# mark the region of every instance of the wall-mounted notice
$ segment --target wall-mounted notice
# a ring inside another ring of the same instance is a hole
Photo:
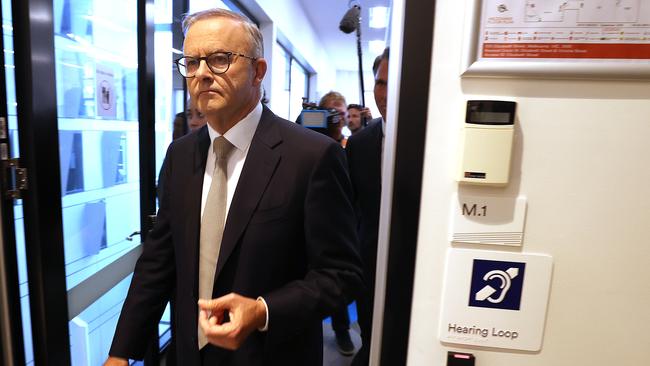
[[[103,117],[116,118],[116,100],[114,80],[114,74],[112,69],[103,65],[97,64],[96,67],[96,103],[97,115]]]
[[[478,47],[478,59],[618,59],[629,60],[650,59],[650,2],[644,0],[483,0],[480,24],[481,28]]]
[[[527,202],[525,197],[511,197],[467,196],[458,193],[452,200],[451,217],[450,241],[461,243],[521,246],[523,238]]]
[[[450,248],[447,253],[446,270],[440,320],[439,337],[442,342],[479,346],[530,351],[537,351],[541,349],[552,271],[552,256],[537,254],[524,254]]]

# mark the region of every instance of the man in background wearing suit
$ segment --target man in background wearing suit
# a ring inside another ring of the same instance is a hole
[[[329,138],[277,117],[261,103],[261,84],[268,65],[263,58],[262,37],[257,27],[247,19],[229,11],[215,9],[192,14],[184,20],[184,57],[176,61],[180,73],[186,78],[191,96],[208,119],[208,125],[173,142],[168,150],[161,178],[164,187],[156,224],[144,244],[119,321],[106,365],[127,365],[127,358],[142,358],[167,302],[172,296],[175,300],[175,331],[177,361],[184,365],[322,365],[322,318],[357,297],[362,285],[360,260],[358,255],[351,185],[342,148]]]
[[[350,137],[346,149],[350,170],[350,175],[355,195],[355,205],[359,219],[359,229],[360,249],[363,265],[364,292],[357,302],[358,316],[362,339],[362,345],[353,361],[353,365],[368,365],[372,326],[377,250],[381,189],[381,165],[383,154],[384,132],[385,126],[389,51],[387,47],[382,54],[376,58],[373,67],[375,78],[374,93],[375,101],[382,116],[371,121],[366,128]]]

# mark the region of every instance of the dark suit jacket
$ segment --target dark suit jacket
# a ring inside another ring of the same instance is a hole
[[[360,251],[364,265],[364,278],[370,290],[374,289],[375,268],[376,260],[380,206],[381,190],[381,166],[383,131],[381,118],[371,120],[369,125],[359,132],[349,138],[346,149],[355,199],[355,205],[359,221],[359,227]]]
[[[267,332],[253,332],[237,352],[217,348],[211,361],[218,365],[322,365],[322,318],[351,301],[361,287],[361,263],[358,257],[351,189],[344,152],[334,141],[276,116],[264,106],[261,119],[252,141],[228,214],[215,276],[213,299],[231,292],[254,298],[263,296],[269,308],[269,327]],[[178,363],[182,365],[200,365],[200,355],[197,345],[198,293],[198,264],[201,194],[206,158],[210,143],[207,127],[175,141],[169,147],[161,176],[163,190],[157,222],[144,244],[118,324],[110,355],[140,359],[168,301],[174,295],[176,308],[174,326]]]
[[[371,341],[372,317],[376,268],[378,234],[381,193],[381,163],[383,134],[381,117],[373,120],[370,124],[361,131],[349,138],[346,149],[355,199],[355,206],[359,224],[358,228],[360,243],[360,249],[363,265],[364,291],[357,300],[357,304],[359,324],[361,328],[362,346],[355,357],[352,365],[360,365],[367,366],[369,361],[369,349]]]

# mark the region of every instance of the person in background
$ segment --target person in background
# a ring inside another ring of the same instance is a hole
[[[188,98],[187,103],[187,108],[185,112],[177,113],[173,122],[172,139],[174,140],[198,129],[207,123],[206,116],[199,111],[195,102],[193,102],[191,98]]]
[[[388,75],[389,48],[386,48],[382,54],[376,58],[373,67],[375,78],[374,93],[375,101],[380,112],[381,116],[370,122],[367,127],[358,133],[350,137],[346,150],[355,198],[355,205],[359,221],[359,229],[360,251],[363,263],[364,293],[357,301],[358,316],[362,339],[362,345],[351,365],[360,366],[368,365],[371,338],[376,268],[378,233],[381,193],[381,166],[383,155],[384,134],[386,119],[387,85]]]
[[[352,135],[353,135],[361,131],[365,126],[364,122],[372,120],[372,115],[370,109],[362,106],[358,104],[350,104],[347,106],[348,116],[348,127]]]
[[[339,114],[338,123],[329,123],[327,132],[330,137],[341,144],[342,148],[346,146],[347,140],[342,132],[343,127],[347,125],[348,117],[347,104],[345,98],[339,93],[335,91],[330,91],[321,98],[319,102],[319,109],[335,109]]]
[[[186,116],[186,112],[180,112],[175,115],[172,126],[172,140],[175,140],[183,136],[188,133],[188,127],[186,122],[187,118]]]
[[[197,130],[201,127],[207,123],[207,119],[205,115],[199,110],[196,104],[192,98],[190,98],[187,104],[188,106],[186,111],[187,125],[190,133]]]
[[[189,92],[209,122],[197,131],[175,141],[169,147],[161,175],[164,186],[156,223],[145,239],[141,255],[136,264],[127,297],[124,303],[106,365],[129,365],[128,359],[141,359],[151,342],[161,316],[170,298],[175,300],[175,320],[176,359],[184,365],[255,366],[272,365],[323,365],[322,319],[359,295],[362,285],[352,194],[344,150],[332,140],[277,116],[261,103],[261,85],[267,70],[262,36],[256,25],[242,15],[224,9],[211,9],[189,15],[183,22],[185,37],[182,57],[176,61],[177,69],[186,79]]]

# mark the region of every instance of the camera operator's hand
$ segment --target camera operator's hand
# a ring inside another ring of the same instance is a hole
[[[368,107],[364,107],[360,112],[362,117],[363,118],[367,121],[369,121],[373,119],[371,112],[371,111]]]

